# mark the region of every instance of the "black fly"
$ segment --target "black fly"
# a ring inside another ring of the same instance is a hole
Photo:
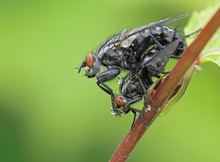
[[[158,107],[156,104],[148,94],[149,87],[154,83],[152,79],[154,77],[160,78],[160,74],[168,74],[164,70],[165,67],[170,58],[180,58],[185,46],[185,42],[184,38],[190,36],[194,33],[184,37],[181,37],[176,29],[165,26],[181,19],[187,15],[183,14],[172,18],[168,18],[157,22],[154,22],[132,30],[125,29],[120,33],[112,37],[106,41],[100,46],[95,54],[89,53],[78,69],[78,73],[80,73],[81,69],[84,69],[88,78],[96,77],[97,81],[97,84],[100,88],[111,96],[112,110],[114,115],[119,116],[124,113],[125,114],[131,111],[134,115],[132,126],[136,118],[136,114],[139,112],[146,127],[147,125],[141,113],[141,111],[131,106],[142,99],[145,109],[147,106],[146,98],[148,97],[157,109]],[[109,81],[115,78],[120,74],[121,70],[129,70],[128,74],[123,79],[119,87],[120,95],[115,95],[113,91],[105,82]],[[100,72],[102,66],[106,67],[107,70]]]
[[[86,76],[90,78],[96,76],[97,80],[97,85],[103,90],[108,93],[111,93],[112,101],[114,101],[114,95],[112,89],[104,83],[115,78],[119,75],[122,69],[134,71],[140,70],[147,65],[143,64],[148,61],[147,60],[152,58],[152,56],[148,55],[151,49],[157,49],[161,50],[165,48],[169,44],[178,39],[178,44],[174,52],[169,56],[172,58],[179,58],[183,51],[184,47],[184,40],[178,33],[176,29],[174,29],[164,26],[183,18],[187,14],[183,14],[172,18],[168,18],[157,22],[154,22],[132,30],[124,29],[120,34],[116,35],[109,39],[100,46],[95,54],[89,53],[81,65],[78,69],[78,72],[80,72],[82,68],[86,71]],[[151,66],[148,66],[152,73],[152,75],[158,76],[159,73],[163,73],[164,72],[157,69],[156,64],[151,64]],[[107,69],[106,71],[100,72],[101,66],[105,66]]]
[[[150,87],[153,83],[152,77],[154,74],[148,70],[150,66],[159,65],[156,67],[158,71],[164,71],[164,68],[169,60],[170,57],[176,49],[178,45],[178,40],[175,40],[175,41],[167,45],[167,47],[162,50],[155,49],[151,49],[148,53],[152,58],[150,60],[148,55],[148,60],[147,61],[144,57],[141,63],[143,67],[139,71],[135,72],[136,71],[130,71],[125,77],[120,85],[119,89],[120,91],[120,95],[115,96],[114,99],[114,103],[111,104],[115,106],[116,107],[112,107],[113,114],[116,116],[121,116],[122,112],[126,114],[131,111],[133,112],[134,116],[132,124],[132,126],[136,118],[136,113],[140,113],[142,120],[146,127],[146,123],[141,113],[141,112],[142,111],[132,107],[131,105],[141,100],[143,100],[144,106],[145,109],[147,107],[147,103],[146,98],[148,98],[152,101],[156,108],[158,108],[156,104],[151,98],[148,93],[149,86]]]

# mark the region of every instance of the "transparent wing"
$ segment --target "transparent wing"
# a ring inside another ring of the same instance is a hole
[[[141,65],[141,67],[145,67],[149,65],[155,63],[153,62],[157,62],[158,58],[165,59],[168,61],[170,57],[175,51],[178,46],[179,42],[180,41],[176,40],[166,46],[165,48],[154,55],[152,56],[154,57],[146,57],[142,60]]]
[[[119,38],[119,42],[115,44],[117,45],[116,46],[120,45],[125,48],[129,46],[130,46],[130,45],[133,41],[133,40],[137,38],[137,34],[142,32],[148,29],[152,29],[150,28],[157,26],[162,26],[172,23],[181,19],[187,16],[189,14],[187,13],[183,13],[185,14],[178,15],[174,17],[165,19],[163,20],[161,20],[157,22],[153,22],[147,25],[142,26],[134,29],[132,30],[125,29],[121,34]]]

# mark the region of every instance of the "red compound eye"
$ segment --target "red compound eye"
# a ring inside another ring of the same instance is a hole
[[[115,97],[114,101],[116,104],[116,105],[121,107],[125,105],[124,101],[119,97]]]
[[[85,61],[87,66],[90,68],[92,68],[94,63],[93,56],[90,52],[86,57]]]

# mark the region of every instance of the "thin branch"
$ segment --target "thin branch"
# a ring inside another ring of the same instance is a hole
[[[153,97],[153,99],[158,106],[161,107],[165,104],[169,97],[173,92],[175,88],[184,75],[187,71],[194,63],[196,59],[199,55],[204,47],[207,43],[211,37],[219,27],[220,25],[220,9],[218,9],[218,10],[208,23],[203,29],[198,36],[194,41],[186,50],[182,56],[182,57],[174,68],[169,75],[157,90]],[[141,110],[147,125],[148,127],[147,129],[146,129],[142,121],[140,116],[139,116],[134,125],[134,130],[129,131],[128,133],[111,158],[109,161],[112,162],[124,162],[129,156],[133,150],[134,148],[146,131],[157,116],[161,110],[157,110],[151,102],[149,102],[151,109],[147,111],[147,107],[145,110]]]

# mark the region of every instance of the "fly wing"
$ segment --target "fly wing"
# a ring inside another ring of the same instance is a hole
[[[153,22],[147,25],[142,26],[138,28],[132,29],[134,30],[129,30],[125,29],[121,34],[119,38],[119,42],[117,43],[116,44],[116,45],[120,45],[125,48],[129,47],[133,41],[133,40],[137,38],[139,34],[140,33],[146,30],[156,26],[163,26],[169,24],[170,24],[183,18],[187,16],[189,14],[187,13],[183,13],[185,14],[178,15],[174,17],[165,19],[163,20],[161,20],[157,22]]]
[[[151,57],[147,56],[146,58],[145,56],[141,63],[141,66],[142,68],[147,66],[151,64],[153,64],[159,60],[157,59],[164,59],[168,61],[170,57],[175,51],[178,46],[179,42],[180,41],[176,40],[166,46],[164,49],[158,52]]]

